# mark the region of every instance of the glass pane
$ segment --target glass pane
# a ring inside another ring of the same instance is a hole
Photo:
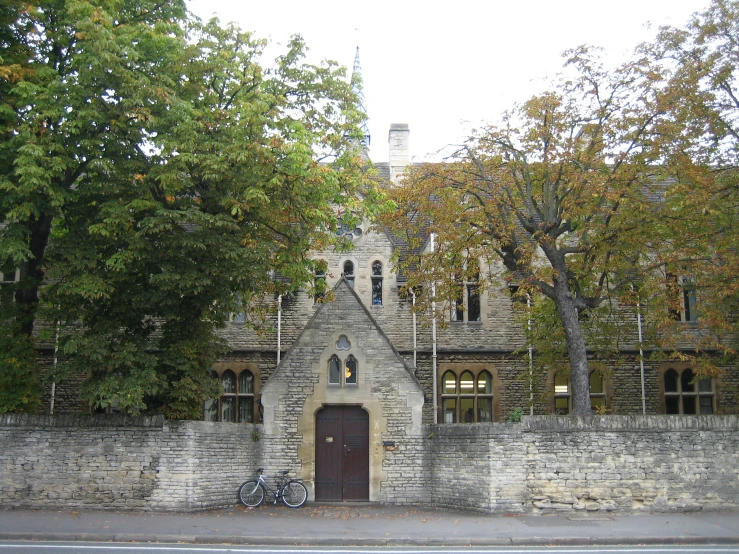
[[[460,380],[460,394],[474,394],[474,379],[473,375],[470,371],[466,371],[462,373]]]
[[[460,404],[461,422],[468,423],[474,422],[474,398],[460,398]]]
[[[712,392],[712,380],[709,378],[704,378],[699,381],[699,392]]]
[[[235,422],[236,413],[235,409],[236,403],[236,397],[222,397],[221,402],[221,421],[226,422]]]
[[[688,415],[694,415],[697,413],[696,406],[696,400],[697,400],[695,396],[683,396],[683,414]]]
[[[375,276],[382,276],[382,263],[378,261],[374,261],[372,265],[372,275]]]
[[[344,275],[347,277],[353,277],[354,273],[354,266],[353,262],[347,260],[344,264]]]
[[[451,316],[451,321],[459,322],[464,321],[464,309],[462,300],[458,300],[453,303],[450,318]]]
[[[554,383],[555,387],[555,394],[569,394],[569,383],[568,378],[565,373],[560,372],[555,375]]]
[[[492,378],[490,374],[486,371],[482,371],[478,377],[478,386],[477,390],[478,394],[492,394]]]
[[[481,321],[481,313],[480,302],[479,287],[475,285],[476,286],[468,286],[468,321]]]
[[[598,371],[594,371],[590,373],[590,394],[601,394],[604,392],[603,387],[603,381],[602,377]]]
[[[239,394],[252,394],[254,391],[253,374],[248,370],[244,370],[239,376]]]
[[[236,394],[236,377],[232,370],[228,370],[223,373],[222,377],[222,381],[224,393],[229,394]]]
[[[443,399],[442,403],[443,415],[443,423],[456,423],[456,399],[451,398],[449,399]]]
[[[714,413],[713,408],[713,396],[704,396],[700,398],[700,414],[709,415]]]
[[[254,401],[252,397],[239,397],[239,422],[246,423],[253,423],[253,403]]]
[[[591,409],[597,412],[598,408],[600,407],[604,407],[605,405],[605,401],[604,397],[591,397]]]
[[[212,399],[206,401],[204,405],[204,421],[218,421],[218,399]]]
[[[555,415],[567,415],[569,412],[569,398],[565,397],[556,397],[555,400]]]
[[[341,335],[337,341],[336,344],[336,349],[339,350],[348,350],[351,348],[351,344],[346,335]]]
[[[446,394],[453,394],[457,392],[456,387],[456,378],[455,374],[451,372],[444,373],[442,388],[443,388],[442,392]]]
[[[492,422],[492,400],[489,398],[478,398],[478,403],[477,422]]]
[[[680,379],[682,389],[682,392],[691,392],[695,391],[694,375],[691,369],[687,369],[682,372]]]
[[[345,382],[348,384],[357,384],[357,360],[353,356],[349,356],[346,363],[345,374]]]
[[[372,278],[372,305],[382,305],[382,278]]]
[[[672,414],[679,414],[679,396],[666,396],[665,399],[665,406],[666,410],[665,413],[669,415]]]
[[[329,361],[329,384],[341,384],[340,374],[341,365],[339,360],[336,356],[332,356]]]
[[[684,301],[685,321],[697,321],[696,304],[696,294],[694,289],[684,289]]]
[[[664,388],[665,392],[678,392],[678,376],[676,371],[670,368],[664,375]]]

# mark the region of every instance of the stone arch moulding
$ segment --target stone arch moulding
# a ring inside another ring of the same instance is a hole
[[[347,329],[332,334],[318,360],[312,363],[312,372],[319,377],[312,394],[308,395],[298,421],[298,432],[302,437],[301,445],[297,448],[301,466],[300,477],[308,488],[310,501],[315,499],[315,453],[316,413],[325,406],[338,405],[359,406],[369,414],[369,441],[370,501],[382,501],[381,490],[381,483],[388,479],[383,467],[385,452],[382,443],[382,435],[387,432],[387,418],[384,413],[379,398],[371,393],[372,376],[375,370],[374,364],[361,349],[357,336]],[[336,355],[343,361],[351,354],[356,358],[358,365],[358,382],[356,386],[347,387],[328,386],[328,362],[332,355]],[[339,350],[336,346],[341,335],[345,335],[352,346],[347,350]]]

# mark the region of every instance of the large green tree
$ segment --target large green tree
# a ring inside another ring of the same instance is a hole
[[[394,189],[392,197],[400,207],[399,214],[385,222],[399,233],[407,228],[409,242],[419,247],[418,238],[434,232],[436,247],[400,261],[412,271],[409,285],[424,284],[423,292],[436,291],[435,301],[454,302],[459,296],[458,282],[475,280],[477,265],[469,260],[486,259],[490,267],[502,266],[502,272],[479,276],[483,286],[509,279],[522,286],[520,292],[545,297],[559,320],[564,355],[569,363],[574,414],[590,414],[588,347],[583,322],[591,311],[610,310],[616,300],[627,301],[637,276],[660,264],[659,259],[649,259],[651,242],[649,232],[659,209],[651,200],[650,171],[654,121],[662,109],[640,63],[629,63],[613,71],[605,71],[589,50],[581,48],[568,53],[568,66],[575,70],[573,78],[559,83],[555,91],[534,97],[504,116],[500,125],[492,125],[475,134],[447,163],[425,165],[409,170],[404,186]]]
[[[343,70],[334,64],[311,65],[304,62],[305,44],[296,37],[272,65],[263,65],[264,42],[234,27],[188,19],[178,3],[157,4],[130,0],[105,2],[53,2],[21,13],[16,21],[37,18],[24,37],[39,77],[6,82],[13,103],[8,133],[14,138],[2,150],[8,166],[0,185],[5,192],[0,214],[8,223],[3,232],[2,263],[22,267],[16,300],[26,315],[21,333],[29,337],[38,318],[38,290],[42,282],[43,317],[62,325],[61,358],[56,377],[71,372],[92,374],[83,387],[83,398],[95,405],[132,411],[157,410],[177,418],[198,417],[204,399],[218,394],[208,368],[224,347],[216,333],[231,313],[255,306],[263,295],[305,282],[310,275],[309,249],[324,245],[336,223],[336,205],[356,213],[356,192],[363,182],[356,142],[361,115]]]

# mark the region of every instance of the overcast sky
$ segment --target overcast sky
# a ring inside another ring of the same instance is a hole
[[[562,67],[562,51],[583,44],[602,46],[612,63],[625,61],[638,43],[652,38],[660,25],[684,26],[692,13],[706,8],[709,0],[477,0],[437,1],[379,0],[359,2],[348,0],[188,0],[191,11],[204,19],[216,15],[224,22],[232,21],[282,46],[292,34],[301,33],[310,49],[311,61],[330,58],[351,69],[357,44],[359,48],[371,137],[370,157],[377,163],[388,160],[387,133],[391,123],[409,123],[411,155],[417,160],[465,137],[465,129],[496,119],[505,110],[539,92]]]

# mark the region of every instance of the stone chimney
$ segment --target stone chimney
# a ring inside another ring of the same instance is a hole
[[[410,132],[408,124],[400,123],[391,124],[388,136],[390,177],[393,182],[397,182],[404,169],[410,163],[409,146],[409,136]]]

